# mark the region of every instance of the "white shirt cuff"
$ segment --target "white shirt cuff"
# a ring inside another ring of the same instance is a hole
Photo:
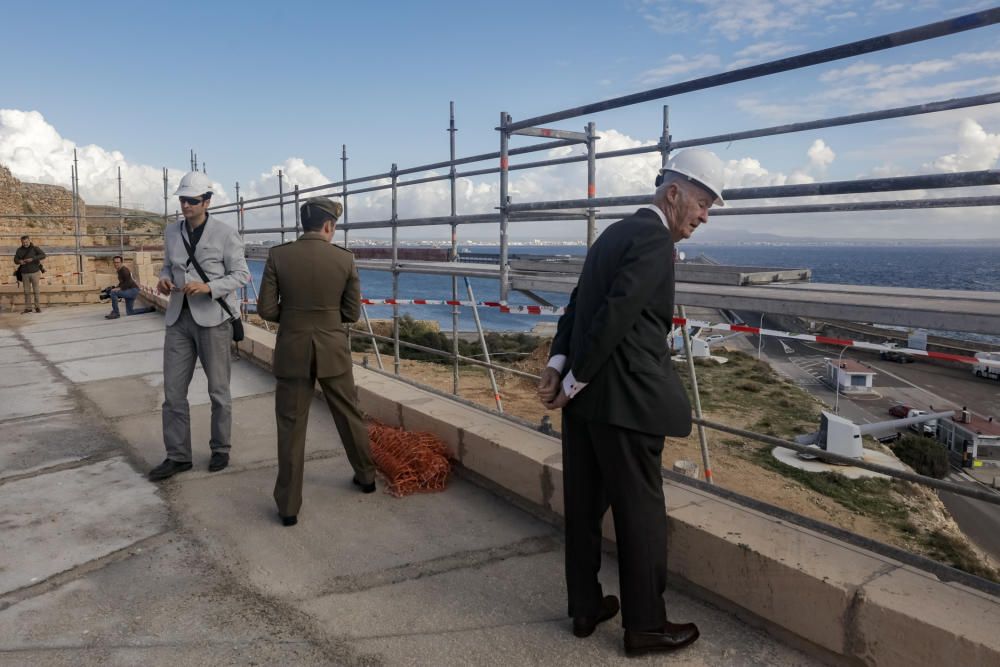
[[[562,386],[563,390],[567,397],[571,399],[586,387],[588,383],[577,381],[574,376],[572,370],[571,370],[563,380]]]
[[[561,374],[565,366],[567,356],[563,354],[558,354],[551,357],[548,362],[547,366],[554,369]]]

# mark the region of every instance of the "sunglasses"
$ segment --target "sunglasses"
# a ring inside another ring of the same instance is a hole
[[[181,203],[191,206],[196,206],[201,204],[206,200],[201,198],[183,197],[183,196],[179,198]]]

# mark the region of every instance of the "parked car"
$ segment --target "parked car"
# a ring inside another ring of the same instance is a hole
[[[924,436],[936,437],[938,422],[936,418],[925,422],[910,424],[909,429]],[[914,409],[910,409],[906,417],[916,417],[929,414],[926,411]]]
[[[909,414],[912,407],[904,404],[899,404],[889,408],[888,413],[892,416],[898,418],[906,418]]]
[[[886,350],[880,352],[880,357],[882,360],[891,361],[898,363],[912,363],[916,360],[911,356],[902,352],[894,350]]]

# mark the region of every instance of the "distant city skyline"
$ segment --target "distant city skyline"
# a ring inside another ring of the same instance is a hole
[[[122,167],[125,204],[162,212],[162,167],[168,168],[171,194],[193,148],[220,189],[217,202],[233,201],[236,181],[246,198],[276,193],[279,169],[287,191],[341,179],[341,144],[347,144],[349,178],[447,159],[449,100],[456,102],[458,156],[496,151],[500,110],[517,119],[945,19],[990,6],[991,2],[808,0],[795,2],[714,0],[530,3],[514,0],[500,14],[491,6],[446,2],[363,5],[176,2],[166,6],[60,2],[6,7],[1,35],[8,63],[25,63],[0,71],[0,161],[20,180],[68,186],[73,149],[78,150],[82,196],[91,204],[117,203],[117,168]],[[595,120],[600,152],[653,144],[659,137],[663,104],[669,104],[674,140],[997,91],[1000,87],[1000,28],[990,27],[928,42],[555,124],[574,131]],[[1000,104],[969,109],[711,146],[726,161],[728,187],[789,184],[883,176],[995,169],[1000,158]],[[818,238],[1000,239],[995,207],[869,213],[715,217],[704,231]],[[515,202],[586,197],[585,168],[575,165],[511,172],[511,196]],[[597,162],[597,196],[650,193],[660,156],[651,154]],[[447,180],[400,190],[400,218],[448,214]],[[458,194],[459,213],[490,213],[498,204],[496,177],[460,178]],[[349,197],[350,222],[389,218],[387,191]],[[545,223],[544,236],[583,238],[584,222]],[[916,198],[995,194],[993,187],[904,193]],[[447,237],[448,227],[401,230],[401,237]],[[538,224],[513,223],[511,239],[540,236]],[[277,210],[249,215],[249,226],[275,226]],[[44,49],[32,33],[17,26],[46,24]],[[460,227],[460,235],[482,236],[476,225]],[[568,156],[580,148],[549,151],[548,157]],[[848,200],[885,199],[887,195],[857,195]]]

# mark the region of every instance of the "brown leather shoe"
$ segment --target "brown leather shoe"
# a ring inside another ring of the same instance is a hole
[[[603,597],[601,610],[598,616],[594,617],[573,617],[573,634],[578,637],[585,638],[593,634],[598,624],[614,617],[618,613],[620,606],[618,598],[612,595]]]
[[[638,632],[626,630],[624,634],[624,644],[626,655],[632,657],[654,652],[667,652],[679,649],[689,645],[699,638],[700,634],[695,623],[675,624],[667,622],[661,632]]]

